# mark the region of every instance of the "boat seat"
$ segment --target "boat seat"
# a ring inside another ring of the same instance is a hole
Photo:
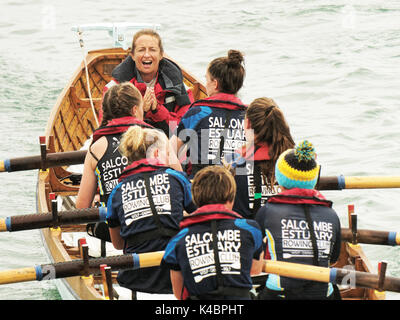
[[[101,257],[101,240],[96,238],[89,235],[85,232],[63,232],[61,236],[63,241],[65,245],[70,247],[77,246],[78,240],[82,238],[85,238],[89,248],[89,256],[96,258]],[[106,242],[106,248],[107,256],[111,256],[122,255],[124,251],[115,249],[111,242]]]
[[[74,107],[77,108],[91,108],[90,99],[88,98],[79,98],[76,92],[76,88],[72,85],[70,88],[69,96]],[[92,98],[93,103],[95,108],[97,112],[101,109],[102,98]]]

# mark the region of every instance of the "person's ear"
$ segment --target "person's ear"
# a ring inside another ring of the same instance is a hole
[[[217,79],[215,79],[213,80],[214,86],[215,91],[219,91],[219,84]]]
[[[244,122],[244,128],[247,129],[251,129],[251,125],[249,120],[247,120],[249,119],[245,117]]]

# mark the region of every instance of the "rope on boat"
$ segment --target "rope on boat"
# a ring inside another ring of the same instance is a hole
[[[85,67],[85,71],[87,83],[89,99],[91,107],[96,123],[97,127],[99,126],[98,118],[97,117],[95,108],[93,102],[91,94],[91,91],[89,79],[88,68],[86,58],[86,54],[84,48],[84,42],[82,36],[82,30],[81,32],[78,28],[77,34],[78,32],[79,42],[80,46],[82,50],[82,54]]]

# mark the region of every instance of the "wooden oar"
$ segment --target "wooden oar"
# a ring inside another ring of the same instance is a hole
[[[40,155],[15,158],[4,160],[0,160],[0,172],[11,172],[38,169],[43,169],[70,165],[83,164],[87,151],[88,150],[80,150],[78,151],[52,153],[46,153],[44,152]],[[400,176],[346,176],[341,175],[337,176],[321,176],[315,189],[322,190],[364,189],[385,188],[400,188]]]
[[[0,161],[0,172],[11,172],[27,170],[39,169],[43,169],[70,165],[83,164],[87,151],[88,150],[81,150],[77,151],[64,152],[50,153],[46,153],[44,161],[42,155],[31,156],[15,158]]]
[[[315,189],[322,190],[332,190],[355,189],[364,189],[387,188],[400,188],[400,176],[346,176],[341,175],[337,176],[321,176],[317,185]]]
[[[263,271],[265,272],[293,278],[336,284],[341,285],[348,285],[355,287],[371,288],[381,291],[387,291],[400,292],[400,278],[382,276],[365,272],[339,268],[329,268],[293,263],[279,261],[265,260]]]
[[[87,271],[94,274],[100,274],[100,265],[105,264],[113,270],[132,269],[136,269],[155,266],[159,266],[164,253],[163,251],[158,251],[154,252],[137,254],[129,254],[102,258],[88,259],[86,267],[84,259],[79,259],[70,261],[51,264],[46,264],[37,266],[18,269],[0,271],[0,284],[6,284],[19,282],[49,280],[68,277],[86,275]]]
[[[88,272],[96,274],[100,274],[100,266],[105,263],[114,270],[131,269],[135,269],[158,266],[160,265],[164,252],[162,251],[137,254],[128,254],[103,258],[87,259],[80,259],[52,264],[45,264],[34,267],[0,271],[0,284],[6,284],[19,282],[49,280],[68,277],[87,275]],[[264,264],[263,271],[267,273],[271,273],[294,278],[323,282],[331,282],[337,284],[349,284],[356,287],[362,287],[389,291],[400,292],[400,278],[390,277],[380,277],[376,274],[337,268],[328,268],[299,264],[277,261],[266,260]]]
[[[11,232],[38,229],[48,227],[76,224],[80,224],[98,222],[106,220],[107,209],[103,207],[97,208],[81,209],[57,212],[56,215],[52,212],[47,213],[10,216],[5,218],[0,218],[0,232],[10,231]],[[380,231],[359,229],[357,232],[357,237],[356,239],[358,243],[395,246],[400,244],[400,233],[389,231]],[[351,229],[343,228],[341,230],[342,241],[353,242],[353,234]]]
[[[0,219],[0,232],[8,231],[12,232],[15,231],[19,231],[37,229],[62,225],[80,224],[103,221],[107,220],[106,219],[107,210],[104,206],[99,208],[92,208],[55,212],[39,213],[24,215],[18,215]]]
[[[55,223],[54,214],[51,212],[38,214],[18,215],[4,218],[0,218],[0,232],[10,231],[11,232],[37,229],[49,227],[76,224],[80,224],[98,222],[106,220],[107,209],[103,207],[98,208],[82,209],[64,211],[57,212],[58,219]],[[400,233],[389,231],[380,231],[359,229],[357,232],[357,237],[356,239],[358,243],[395,246],[400,244]],[[353,234],[351,229],[343,228],[341,230],[342,241],[353,242]]]
[[[358,229],[356,234],[356,238],[354,240],[352,230],[348,228],[342,228],[341,233],[342,241],[346,241],[354,243],[358,242],[359,243],[369,244],[384,245],[388,245],[393,246],[400,245],[400,233],[395,232],[383,231],[368,230],[364,229]]]
[[[0,172],[11,172],[38,169],[43,169],[70,165],[83,164],[87,151],[87,150],[72,151],[68,152],[46,153],[45,149],[45,144],[42,144],[43,149],[41,155],[13,158],[5,160],[0,160]],[[385,188],[400,188],[400,176],[346,176],[341,175],[337,176],[321,176],[315,189],[322,190],[364,189]]]

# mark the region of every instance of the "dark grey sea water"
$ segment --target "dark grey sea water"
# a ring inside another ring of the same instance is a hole
[[[246,104],[258,97],[265,96],[272,97],[284,111],[296,141],[308,139],[315,145],[322,168],[322,175],[369,176],[400,176],[400,2],[396,0],[378,1],[369,0],[361,1],[287,1],[244,0],[198,1],[166,0],[102,2],[97,1],[3,0],[0,5],[0,159],[39,154],[38,137],[44,134],[46,123],[56,99],[81,61],[82,55],[77,36],[71,29],[74,24],[124,22],[159,23],[166,53],[203,81],[208,62],[232,49],[239,49],[245,53],[247,76],[240,96]],[[377,190],[358,190],[326,191],[323,195],[332,200],[344,226],[347,226],[347,204],[355,204],[359,228],[400,232],[400,189],[381,189]],[[38,230],[0,234],[0,270],[32,266],[49,262],[42,245]],[[35,212],[35,192],[37,173],[32,171],[0,174],[0,217]],[[32,300],[61,299],[54,283],[44,281],[0,286],[0,300]],[[374,268],[380,260],[388,260],[388,275],[400,277],[400,247],[363,246]],[[84,33],[85,49],[109,47],[113,44],[105,31]],[[387,293],[388,299],[400,299],[400,294]]]

